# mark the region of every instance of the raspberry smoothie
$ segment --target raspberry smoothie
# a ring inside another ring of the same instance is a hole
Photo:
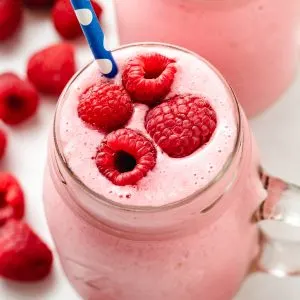
[[[115,0],[119,25],[120,39],[122,43],[134,42],[155,41],[177,44],[192,50],[207,59],[219,69],[233,88],[247,115],[251,117],[261,112],[274,102],[289,85],[295,73],[298,57],[299,48],[297,42],[297,36],[300,20],[299,14],[300,4],[299,0],[278,0],[274,1],[270,0],[156,0],[154,4],[152,0],[141,0]]]
[[[63,267],[70,281],[84,299],[129,300],[197,299],[224,300],[232,299],[248,269],[257,249],[257,230],[250,218],[265,195],[258,173],[258,159],[246,119],[241,113],[231,91],[217,71],[204,60],[183,49],[156,44],[126,46],[113,52],[120,71],[116,78],[109,82],[100,75],[96,63],[92,63],[79,74],[66,89],[61,98],[56,115],[54,135],[50,141],[49,163],[46,170],[44,196],[47,218]]]

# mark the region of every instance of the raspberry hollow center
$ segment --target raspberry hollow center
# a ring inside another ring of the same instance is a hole
[[[163,72],[165,69],[165,67],[163,66],[158,67],[160,68],[153,68],[145,66],[144,69],[145,72],[144,77],[146,79],[155,79],[159,77]]]
[[[155,79],[159,78],[166,69],[167,66],[171,63],[173,63],[173,61],[161,55],[152,55],[147,57],[147,59],[142,60],[144,73],[144,78],[147,79]]]
[[[6,193],[4,192],[0,192],[0,208],[3,208],[7,205],[5,197],[6,197]]]
[[[124,87],[134,102],[142,103],[151,106],[162,101],[165,96],[169,93],[177,70],[176,65],[176,61],[158,53],[148,53],[136,56],[129,61],[122,74],[122,82]]]
[[[134,170],[137,164],[135,157],[130,154],[124,151],[118,151],[115,156],[115,166],[117,170],[121,173],[129,172],[133,170]]]
[[[7,98],[7,104],[10,109],[14,110],[18,110],[22,108],[23,106],[23,100],[17,96],[12,95]]]
[[[134,130],[127,128],[123,128],[109,133],[97,149],[96,160],[96,164],[100,173],[112,182],[113,184],[121,186],[128,185],[135,185],[140,180],[147,175],[148,172],[153,169],[156,163],[156,150],[152,142],[145,137],[140,133]]]

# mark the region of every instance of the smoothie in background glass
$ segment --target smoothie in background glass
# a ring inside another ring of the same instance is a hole
[[[299,47],[296,39],[300,21],[300,0],[294,0],[191,0],[115,0],[119,25],[120,43],[152,41],[157,41],[176,44],[194,51],[208,60],[219,69],[234,90],[247,115],[251,117],[261,112],[277,100],[291,82],[295,73],[298,61]]]

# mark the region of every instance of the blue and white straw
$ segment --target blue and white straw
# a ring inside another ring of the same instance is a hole
[[[99,22],[98,18],[95,13],[90,0],[70,0],[75,11],[75,13],[90,47],[95,59],[98,63],[101,73],[106,77],[111,78],[115,77],[118,72],[118,69],[115,61],[110,51],[106,47],[105,37]]]

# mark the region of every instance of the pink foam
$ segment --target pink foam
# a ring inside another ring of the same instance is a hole
[[[80,94],[93,84],[102,79],[96,63],[94,63],[83,72],[72,86],[61,108],[59,119],[59,141],[67,162],[72,170],[86,186],[98,193],[112,200],[120,203],[141,206],[160,206],[183,199],[210,183],[218,174],[226,163],[234,148],[237,134],[237,123],[230,92],[222,80],[210,66],[205,62],[187,52],[182,52],[172,48],[148,45],[147,48],[138,46],[120,50],[114,52],[114,56],[120,68],[120,72],[114,80],[117,84],[121,84],[121,72],[128,58],[149,51],[154,51],[176,59],[178,70],[173,84],[171,93],[192,93],[206,96],[217,113],[218,123],[215,133],[208,144],[187,157],[178,159],[171,158],[160,150],[156,145],[158,154],[155,168],[144,178],[138,182],[137,186],[116,186],[100,174],[94,162],[91,158],[95,155],[97,146],[101,143],[105,135],[88,127],[77,115],[77,107]],[[127,127],[142,131],[144,135],[149,137],[144,127],[144,117],[149,107],[141,104],[135,104],[134,114]]]

